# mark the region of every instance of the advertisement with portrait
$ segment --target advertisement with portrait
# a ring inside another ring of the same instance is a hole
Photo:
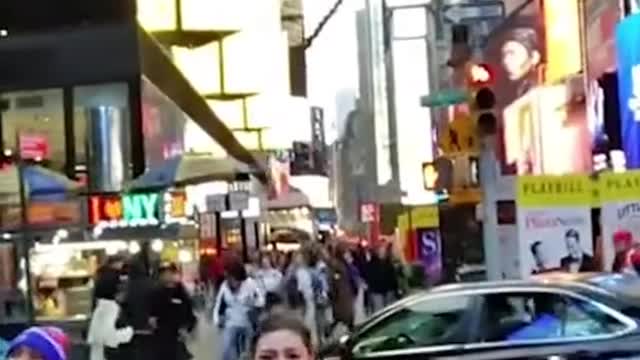
[[[584,104],[574,103],[571,97],[571,86],[568,82],[556,85],[541,85],[533,89],[506,107],[503,114],[505,120],[503,133],[504,137],[505,160],[509,163],[514,164],[518,174],[554,174],[577,173],[589,171],[591,166],[590,137],[585,121]],[[558,143],[563,143],[563,151],[558,153],[557,148]]]
[[[618,63],[618,83],[620,118],[622,145],[625,155],[627,168],[632,169],[640,168],[640,13],[626,18],[618,24],[616,31],[617,59]]]
[[[599,179],[599,193],[602,204],[601,208],[602,236],[603,241],[602,252],[602,271],[622,271],[626,266],[626,253],[633,247],[640,245],[640,171],[630,171],[623,173],[603,173]]]
[[[499,138],[498,155],[503,166],[503,172],[512,174],[517,173],[517,164],[506,160],[505,155],[503,130],[506,120],[502,114],[503,110],[516,100],[524,95],[540,83],[542,67],[545,57],[544,24],[539,1],[530,1],[527,5],[512,14],[489,38],[483,54],[484,61],[493,69],[495,81],[493,88],[497,100],[496,111],[498,115],[498,128]]]
[[[613,73],[617,67],[615,40],[615,28],[622,15],[618,1],[584,0],[583,4],[585,44],[585,81],[587,85],[586,99],[587,103],[587,118],[593,144],[598,144],[603,142],[606,136],[605,127],[605,92],[600,83],[601,76],[607,73]]]
[[[590,177],[579,175],[567,175],[565,176],[523,176],[518,178],[517,191],[517,220],[520,243],[521,276],[525,278],[531,275],[553,271],[584,272],[599,270],[594,258],[590,206],[591,208],[593,186]]]
[[[288,193],[290,188],[290,180],[291,174],[290,167],[291,157],[288,151],[274,151],[269,155],[268,160],[270,182],[269,185],[269,199],[276,199]]]

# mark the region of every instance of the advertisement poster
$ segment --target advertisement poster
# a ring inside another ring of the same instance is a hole
[[[621,14],[619,0],[584,0],[584,17],[586,52],[585,57],[587,92],[587,115],[594,145],[603,142],[605,137],[604,124],[604,100],[605,92],[598,80],[603,74],[615,72],[617,66],[616,59],[615,29]]]
[[[503,173],[513,174],[518,173],[518,164],[505,158],[504,140],[505,136],[503,130],[506,121],[519,121],[512,118],[508,119],[503,116],[502,111],[515,101],[540,84],[542,66],[545,59],[545,34],[542,14],[538,2],[531,2],[511,15],[489,39],[483,55],[484,61],[494,70],[496,82],[493,88],[497,98],[496,112],[498,116],[498,129],[499,139],[498,155],[503,167]]]
[[[620,115],[622,138],[622,144],[626,159],[627,168],[631,169],[635,169],[640,167],[640,125],[640,13],[626,18],[620,22],[616,30],[616,41],[618,53],[618,78]]]
[[[497,232],[500,249],[501,267],[501,271],[502,279],[519,279],[521,275],[520,267],[519,254],[518,229],[516,215],[516,203],[512,200],[497,201]]]
[[[411,218],[417,241],[418,249],[418,259],[424,267],[426,280],[431,284],[436,284],[442,279],[442,248],[441,237],[439,227],[439,215],[437,206],[427,206],[413,209],[411,213]]]
[[[632,171],[624,173],[604,173],[599,177],[600,197],[602,203],[601,214],[603,244],[602,249],[602,266],[604,271],[620,271],[625,265],[623,256],[631,247],[640,244],[640,171]]]
[[[599,270],[593,255],[593,247],[591,219],[591,211],[593,184],[589,176],[575,175],[566,176],[523,176],[518,178],[516,201],[518,206],[517,211],[518,236],[520,240],[521,276],[525,278],[532,275],[553,271],[584,272]]]
[[[574,103],[570,96],[571,92],[566,83],[556,85],[541,85],[532,90],[505,108],[503,114],[505,120],[504,129],[505,160],[509,163],[516,165],[517,174],[542,174],[557,175],[569,173],[583,173],[591,170],[591,138],[585,118],[585,108],[583,103]],[[562,143],[564,147],[562,153],[557,151],[557,143]]]

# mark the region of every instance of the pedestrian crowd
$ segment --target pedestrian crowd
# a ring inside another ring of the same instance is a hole
[[[384,244],[373,249],[361,246],[353,248],[344,244],[334,245],[313,244],[302,246],[299,250],[290,252],[268,251],[257,254],[246,263],[242,262],[238,256],[229,255],[225,262],[223,278],[211,280],[217,284],[215,299],[211,308],[213,324],[221,330],[223,360],[236,360],[247,354],[251,341],[262,318],[292,312],[309,329],[310,343],[315,347],[351,329],[368,315],[381,309],[402,295],[399,277],[401,270],[392,253],[390,245]]]
[[[262,359],[278,358],[278,351],[296,352],[298,359],[311,358],[317,348],[349,331],[373,312],[378,311],[403,294],[399,279],[400,269],[388,244],[374,248],[349,246],[345,244],[329,244],[309,243],[295,251],[285,252],[273,250],[258,252],[245,261],[240,254],[229,252],[218,256],[211,276],[204,275],[202,285],[188,291],[182,280],[179,267],[172,263],[161,263],[147,245],[134,256],[110,256],[97,272],[94,281],[93,308],[86,337],[90,360],[143,360],[147,359],[188,360],[193,357],[188,345],[194,342],[200,328],[199,319],[210,321],[222,337],[218,347],[212,350],[224,360],[240,360],[251,356]],[[9,345],[8,359],[67,360],[70,344],[63,332],[54,328],[37,327],[26,330]],[[284,343],[291,347],[283,350]]]

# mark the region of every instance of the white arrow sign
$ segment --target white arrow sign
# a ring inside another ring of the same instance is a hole
[[[504,16],[504,5],[500,2],[492,2],[494,3],[478,4],[461,4],[445,6],[443,10],[443,17],[450,22],[455,23],[494,18],[499,18]]]

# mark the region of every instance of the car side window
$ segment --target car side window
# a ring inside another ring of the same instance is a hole
[[[469,332],[465,325],[468,320],[469,311],[472,305],[472,296],[444,296],[430,298],[405,306],[381,320],[370,328],[367,329],[357,337],[353,352],[356,357],[360,357],[379,352],[418,348],[430,346],[437,346],[461,344],[467,339],[463,337]]]
[[[626,328],[626,325],[591,302],[575,297],[547,292],[537,293],[508,293],[490,294],[485,297],[486,311],[485,329],[481,333],[481,340],[485,342],[524,341],[569,338],[585,338],[585,340],[598,336],[613,334]]]

